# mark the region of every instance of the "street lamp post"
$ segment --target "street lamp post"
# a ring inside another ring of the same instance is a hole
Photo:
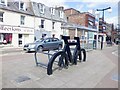
[[[104,11],[112,8],[110,7],[103,9],[97,9],[97,11],[102,11],[103,13],[103,17],[102,15],[103,22],[104,20]]]
[[[102,11],[103,12],[103,15],[102,15],[102,24],[104,22],[104,12],[105,10],[108,10],[108,9],[111,10],[111,7],[105,8],[104,9],[98,9],[96,11]],[[103,36],[101,37],[101,51],[103,47]],[[97,31],[97,34],[98,34],[99,31],[99,24],[98,24],[98,28],[97,27],[98,31]],[[98,46],[98,35],[97,35],[97,46]],[[104,31],[102,30],[102,31]],[[99,20],[99,19],[98,19]],[[99,23],[99,22],[98,22]],[[102,28],[103,29],[103,28]],[[98,47],[97,48],[98,48]]]

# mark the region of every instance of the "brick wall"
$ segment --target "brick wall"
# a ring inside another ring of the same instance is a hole
[[[81,37],[82,33],[82,31],[80,30],[77,31],[77,36],[80,37]]]
[[[80,12],[76,10],[71,8],[72,9],[68,9],[64,10],[64,12],[66,15],[67,16],[73,15],[74,14],[78,14]]]
[[[75,33],[75,29],[70,29],[69,31],[69,35],[71,39],[74,39]]]
[[[68,21],[68,22],[77,24],[81,25],[86,26],[86,20],[85,15],[81,14],[75,14],[77,15],[73,15],[69,16]]]
[[[93,19],[93,24],[94,26],[92,27],[95,27],[95,17],[92,15],[88,13],[81,13],[78,11],[74,9],[70,9],[72,8],[64,10],[64,12],[67,17],[67,19],[69,23],[73,23],[77,24],[88,27],[88,25],[89,19],[88,21],[89,17],[92,21]]]
[[[69,31],[69,35],[73,40],[75,36],[75,29],[70,29]],[[81,37],[82,33],[82,30],[78,30],[77,32],[77,36],[80,37]]]

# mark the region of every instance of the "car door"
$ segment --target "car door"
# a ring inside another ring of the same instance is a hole
[[[44,49],[46,49],[47,50],[52,48],[52,45],[51,40],[52,39],[48,38],[44,40],[44,46],[43,44]]]
[[[59,45],[58,40],[57,38],[52,38],[52,43],[51,41],[52,45],[53,50],[54,49],[58,48]]]

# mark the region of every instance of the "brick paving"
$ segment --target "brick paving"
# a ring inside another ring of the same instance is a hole
[[[24,53],[20,55],[7,56],[3,56],[2,59],[2,87],[5,88],[98,88],[103,86],[99,85],[102,81],[104,79],[109,81],[110,80],[111,80],[110,76],[113,70],[116,69],[117,71],[117,65],[110,60],[101,50],[92,50],[94,51],[87,52],[87,61],[85,62],[78,62],[78,64],[77,65],[69,66],[69,69],[57,70],[56,71],[52,73],[54,74],[50,76],[46,74],[46,69],[43,68],[38,66],[37,68],[35,65],[34,58],[34,54],[32,53]],[[19,83],[15,81],[21,76],[25,76],[29,78],[31,79]],[[107,88],[113,88],[118,87],[117,82],[116,80],[109,85],[107,85]],[[108,75],[109,76],[109,80],[104,78]],[[106,50],[111,49],[110,48],[106,48],[102,50]],[[112,49],[117,49],[116,48],[116,47],[115,45]],[[46,58],[44,57],[46,56],[42,55],[43,58]]]

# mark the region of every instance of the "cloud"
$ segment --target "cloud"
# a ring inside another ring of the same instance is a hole
[[[97,6],[95,3],[91,3],[86,6],[89,8],[93,8]]]
[[[82,1],[78,0],[72,0],[70,1],[82,2],[98,2],[96,3],[101,2],[105,2],[103,3],[108,2],[117,2],[118,4],[119,0],[80,0]]]
[[[76,9],[82,12],[84,7],[84,4],[78,4],[77,6],[76,4]]]
[[[118,23],[118,16],[114,16],[114,17],[107,18],[104,20],[108,23],[113,23],[116,27]]]
[[[69,6],[65,5],[66,0],[30,0],[32,1],[45,4],[47,6],[51,6],[49,7],[53,6],[51,7],[58,6],[62,6],[67,7]]]

